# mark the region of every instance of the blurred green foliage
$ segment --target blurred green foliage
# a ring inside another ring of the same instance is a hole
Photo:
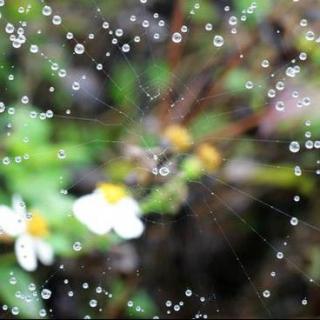
[[[92,2],[83,0],[77,2],[76,8],[64,1],[52,2],[65,15],[63,28],[51,25],[41,13],[42,4],[35,0],[10,0],[1,11],[6,20],[17,23],[22,19],[17,10],[19,6],[31,5],[32,9],[24,18],[34,30],[28,36],[29,43],[16,54],[5,34],[0,34],[0,66],[1,100],[6,101],[7,108],[13,108],[13,114],[2,113],[0,119],[2,133],[0,154],[2,158],[9,156],[12,163],[0,166],[1,192],[0,203],[9,205],[13,194],[20,194],[26,202],[28,208],[37,209],[44,215],[50,227],[50,233],[47,239],[54,248],[57,259],[80,259],[96,251],[103,255],[113,246],[121,243],[121,239],[112,233],[99,237],[92,234],[72,216],[72,204],[80,195],[91,192],[96,185],[86,177],[97,172],[99,179],[106,179],[115,183],[128,183],[132,177],[138,177],[132,189],[132,194],[137,195],[143,214],[176,214],[188,198],[188,182],[198,181],[206,174],[198,169],[192,149],[184,154],[169,156],[174,168],[167,179],[153,181],[148,175],[150,170],[134,155],[125,155],[122,149],[131,144],[135,144],[147,159],[150,155],[150,150],[162,148],[164,143],[159,124],[148,120],[157,120],[157,116],[151,117],[153,111],[181,94],[174,89],[197,78],[202,62],[211,61],[213,54],[217,59],[212,71],[212,77],[226,69],[225,59],[230,54],[233,43],[226,41],[226,55],[220,51],[212,53],[212,36],[200,32],[208,21],[213,24],[215,30],[229,39],[220,5],[211,1],[201,1],[201,6],[195,15],[190,14],[195,1],[187,1],[183,9],[195,30],[186,46],[185,56],[191,60],[179,61],[185,67],[177,78],[164,49],[137,47],[127,60],[111,48],[111,58],[105,58],[106,40],[98,35],[95,41],[86,40],[89,28],[97,28],[97,21],[87,11],[92,9]],[[244,182],[255,189],[294,190],[310,198],[316,186],[315,177],[307,174],[300,177],[294,176],[292,168],[297,159],[290,159],[288,150],[276,144],[270,147],[258,142],[259,133],[245,132],[225,140],[214,139],[216,133],[228,128],[246,116],[258,113],[266,107],[265,93],[274,83],[260,69],[240,63],[227,70],[224,78],[215,80],[221,82],[221,88],[216,99],[208,99],[205,110],[198,114],[186,125],[196,144],[210,134],[228,161],[236,158],[257,159],[261,166]],[[0,283],[0,297],[6,304],[19,306],[22,317],[34,317],[42,307],[40,299],[34,299],[28,305],[15,297],[16,291],[26,292],[29,284],[38,281],[37,275],[24,272],[18,266],[11,251],[0,256]],[[28,53],[30,43],[39,44],[53,61],[77,76],[77,71],[85,73],[102,60],[106,65],[105,73],[93,73],[98,84],[93,97],[78,96],[70,90],[67,80],[58,77],[45,59],[38,59]],[[249,16],[245,24],[246,32],[255,32],[273,13],[276,1],[260,0],[256,14]],[[293,139],[305,130],[302,119],[298,125],[289,118],[276,123],[269,136],[281,139]],[[306,51],[310,56],[310,70],[319,66],[320,54],[316,42],[310,43],[302,36],[297,36],[291,44],[293,52]],[[66,29],[77,37],[88,42],[88,52],[99,57],[75,60],[71,44],[65,40]],[[147,290],[139,289],[130,297],[134,304],[143,307],[146,319],[159,311]],[[119,1],[100,1],[99,6],[115,25],[125,6]],[[262,41],[251,46],[252,65],[260,65],[265,53],[263,48],[267,45]],[[319,252],[315,248],[310,254],[311,260],[310,273],[319,278]],[[126,291],[127,284],[117,277],[112,286],[115,297]],[[233,2],[235,14],[240,15],[252,1],[241,0]],[[302,155],[300,161],[305,166],[315,162],[316,155]],[[49,109],[54,109],[54,118],[41,120],[38,115]],[[149,103],[144,89],[155,96],[160,95],[160,103]],[[128,316],[139,319],[142,315],[133,307],[125,310]],[[73,251],[72,244],[79,240],[84,248],[80,253]],[[33,102],[26,105],[18,102],[23,95],[29,95]],[[15,286],[8,285],[11,271],[19,281]],[[314,134],[320,134],[320,120],[314,119]],[[244,89],[247,80],[254,81],[255,87],[251,91]],[[318,74],[304,74],[315,82],[319,82]],[[59,150],[63,150],[67,157],[59,159]],[[147,177],[146,181],[138,175],[143,171]],[[10,74],[14,74],[14,81],[7,79]],[[282,53],[273,52],[279,60]],[[50,86],[54,87],[54,93],[47,91]],[[127,30],[134,35],[136,30]],[[278,50],[272,47],[270,51]]]

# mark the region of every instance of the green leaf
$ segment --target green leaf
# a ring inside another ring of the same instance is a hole
[[[209,21],[213,23],[217,21],[218,17],[218,13],[216,7],[213,3],[212,1],[205,0],[200,2],[200,7],[197,9],[195,9],[195,1],[191,0],[187,1],[183,1],[185,14],[186,16],[190,16],[191,9],[194,13],[196,13],[191,16],[194,21],[200,23],[205,23]]]
[[[125,107],[125,111],[129,111],[133,105],[133,102],[136,101],[137,95],[137,90],[136,86],[137,80],[134,72],[128,65],[123,63],[115,64],[115,69],[113,73],[113,77],[114,81],[112,84],[111,91],[112,97],[116,105],[121,107]]]
[[[39,314],[39,310],[43,308],[42,304],[41,299],[32,296],[28,288],[29,284],[35,282],[30,274],[25,272],[14,264],[14,256],[0,256],[0,296],[3,302],[10,307],[18,307],[20,311],[19,316],[26,318],[37,318]],[[27,302],[23,300],[16,297],[16,292],[20,291],[23,295],[32,297],[31,301]],[[17,281],[16,285],[11,285],[9,281],[11,277],[15,277]]]
[[[132,163],[126,160],[121,160],[114,162],[110,162],[106,168],[106,170],[108,177],[110,177],[112,181],[117,182],[123,182],[125,178],[129,175],[133,168]]]
[[[249,14],[249,13],[244,14],[247,16],[247,23],[252,26],[256,24],[263,19],[269,14],[276,3],[274,0],[260,0],[256,2],[257,4],[256,9],[253,10],[253,13]],[[245,9],[245,11],[251,7],[253,1],[251,0],[238,0],[234,2],[235,8],[238,14],[241,14]]]
[[[141,203],[141,208],[144,213],[157,213],[162,214],[171,213],[175,213],[186,198],[187,194],[187,187],[185,182],[181,178],[176,178],[159,187],[155,187],[151,192]]]
[[[6,2],[6,6],[4,6],[6,19],[9,19],[11,23],[12,21],[15,22],[21,21],[22,18],[25,21],[33,20],[33,22],[42,18],[43,18],[41,12],[41,4],[39,1],[35,0],[11,0]],[[29,11],[22,14],[19,13],[18,9],[20,7],[25,7],[23,8],[31,7]]]
[[[128,307],[127,311],[127,315],[131,318],[141,319],[142,318],[149,319],[153,317],[158,311],[156,304],[155,304],[151,298],[145,291],[141,290],[140,290],[131,298],[133,305],[132,307]],[[142,310],[143,308],[143,312],[139,312],[136,308],[139,306]]]
[[[25,153],[35,154],[36,153],[47,151],[48,147],[46,144],[49,138],[50,134],[50,125],[48,120],[43,120],[30,118],[30,112],[31,110],[35,111],[35,108],[32,109],[23,105],[18,104],[14,106],[15,110],[15,114],[6,120],[11,122],[14,130],[12,135],[11,135],[5,139],[5,144],[9,152],[14,156],[21,156]],[[29,140],[24,141],[25,137]],[[40,147],[43,150],[39,150]]]
[[[250,176],[248,176],[248,181],[254,184],[266,186],[277,187],[287,189],[291,188],[295,188],[299,190],[303,194],[308,195],[314,188],[314,180],[306,175],[299,176],[295,176],[293,172],[294,165],[287,164],[279,165],[281,169],[280,171],[278,167],[268,167],[260,166],[254,170],[254,173]]]
[[[195,140],[197,140],[206,135],[214,132],[225,125],[227,121],[226,117],[230,117],[230,114],[222,113],[218,110],[216,112],[212,112],[204,113],[197,117],[192,123],[189,129],[191,133]]]
[[[229,72],[225,79],[224,84],[226,89],[233,92],[235,91],[238,93],[247,93],[247,91],[245,88],[245,82],[248,80],[252,80],[250,73],[248,76],[248,72],[241,68],[237,68]]]
[[[315,247],[314,247],[310,250],[310,254],[309,256],[311,261],[309,269],[308,274],[311,277],[315,279],[320,279],[320,252],[319,248]]]
[[[147,73],[150,82],[154,88],[160,90],[167,87],[169,84],[171,77],[170,71],[168,66],[165,62],[161,61],[156,61],[158,62],[152,62],[152,64],[148,66]],[[156,94],[158,93],[156,92],[150,92]]]

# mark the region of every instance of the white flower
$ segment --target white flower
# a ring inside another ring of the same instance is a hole
[[[26,211],[25,206],[20,196],[14,195],[12,203],[12,208],[4,205],[0,205],[0,229],[8,235],[16,238],[15,245],[15,252],[17,260],[21,267],[28,271],[35,271],[38,265],[37,260],[38,259],[45,265],[49,265],[53,263],[53,257],[54,255],[52,247],[42,239],[47,233],[47,224],[41,215],[35,212],[32,215]]]
[[[136,238],[143,234],[144,226],[139,218],[140,210],[138,203],[133,198],[126,195],[125,189],[121,186],[108,183],[104,183],[99,185],[97,189],[93,193],[83,196],[76,200],[73,206],[73,211],[76,218],[81,222],[87,226],[89,230],[96,234],[101,235],[108,233],[112,229],[122,238],[127,239]]]

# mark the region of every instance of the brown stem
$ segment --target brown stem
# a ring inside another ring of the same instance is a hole
[[[167,59],[171,72],[174,73],[174,71],[182,57],[184,45],[184,42],[177,44],[171,41],[170,40],[167,49]],[[183,0],[176,0],[174,3],[174,8],[171,21],[170,34],[180,31],[184,21],[184,11],[183,9],[185,4]],[[172,91],[168,90],[166,96],[161,103],[158,109],[159,109],[158,116],[160,120],[160,124],[163,128],[168,119],[168,111],[172,102],[171,92]],[[174,79],[172,76],[168,85],[168,88],[174,86]]]

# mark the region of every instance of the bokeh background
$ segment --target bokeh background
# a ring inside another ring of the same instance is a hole
[[[125,1],[71,0],[67,1],[7,0],[1,10],[0,99],[7,107],[0,115],[1,132],[0,203],[10,205],[12,194],[20,194],[28,207],[38,209],[45,217],[50,229],[47,240],[55,250],[55,264],[49,267],[39,266],[36,272],[29,273],[18,267],[14,253],[14,240],[1,234],[0,255],[0,302],[9,309],[0,311],[1,318],[20,317],[40,317],[39,310],[45,309],[49,318],[82,318],[86,315],[103,318],[149,318],[155,316],[174,318],[204,316],[211,318],[232,317],[317,317],[320,311],[318,280],[320,276],[319,223],[319,149],[320,123],[318,100],[320,53],[318,40],[320,1],[272,1],[266,0],[208,1]],[[144,234],[139,239],[124,241],[112,233],[102,236],[92,234],[72,216],[72,203],[79,197],[93,191],[97,183],[102,181],[125,184],[143,209]],[[200,174],[192,165],[198,145],[208,142],[221,155],[221,164],[212,170],[203,169]],[[182,152],[173,149],[162,133],[173,123],[187,129],[193,141],[192,148]],[[5,28],[8,21],[16,25],[26,22],[26,44],[14,49]],[[38,297],[27,303],[20,296],[29,294],[29,283],[37,284]],[[76,41],[85,44],[86,54],[73,54]],[[39,293],[44,286],[52,291],[51,299],[43,300]],[[297,154],[289,151],[291,141],[300,141],[301,149]],[[223,35],[224,43],[220,48],[213,45],[213,35]],[[152,168],[168,166],[169,174],[152,174]],[[108,31],[122,29],[123,33],[115,46],[111,40],[118,37]],[[184,36],[179,44],[171,40],[172,32],[179,32]],[[49,17],[42,14],[43,5],[51,5],[53,12]],[[57,25],[51,21],[54,14],[62,17],[62,23]],[[92,309],[87,302],[96,298],[100,306]],[[40,47],[38,54],[30,53],[30,43]],[[120,50],[123,43],[130,43],[130,51],[125,53]],[[79,91],[71,87],[85,75]],[[291,215],[301,220],[297,226],[291,225]],[[82,242],[81,252],[73,249],[74,242]],[[284,252],[285,259],[276,259],[276,251]],[[280,100],[285,107],[283,111],[277,110],[276,105]],[[14,316],[10,309],[17,305],[20,313]],[[178,312],[172,309],[181,300],[183,304]],[[287,67],[300,66],[293,75]],[[304,147],[307,140],[313,141],[313,148]],[[29,97],[29,104],[21,103],[22,96]],[[270,290],[271,297],[263,297],[264,290]],[[186,33],[179,31],[184,24],[189,28]],[[103,20],[109,23],[109,30],[102,27]],[[237,16],[237,23],[233,24],[229,16]],[[193,291],[192,297],[185,296],[188,289]],[[189,179],[181,179],[181,174],[186,172]],[[30,6],[27,13],[18,8]],[[89,283],[89,289],[83,289],[83,283]],[[53,110],[53,117],[48,117],[48,110]],[[74,37],[67,40],[68,32]]]

